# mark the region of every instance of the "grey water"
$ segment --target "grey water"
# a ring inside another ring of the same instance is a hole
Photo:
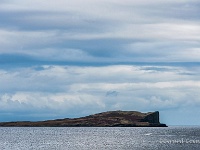
[[[0,150],[200,150],[200,127],[176,127],[171,126],[166,128],[153,128],[145,127],[147,128],[121,127],[57,127],[0,127]]]

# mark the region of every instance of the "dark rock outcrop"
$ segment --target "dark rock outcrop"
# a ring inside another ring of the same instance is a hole
[[[68,119],[70,118],[65,119],[51,120],[35,122],[4,122],[0,123],[0,126],[9,126],[28,127],[166,127],[166,124],[161,124],[159,121],[159,112],[157,111],[155,112],[143,113],[135,111],[108,111],[110,112],[105,112],[92,115],[84,117],[78,118]]]

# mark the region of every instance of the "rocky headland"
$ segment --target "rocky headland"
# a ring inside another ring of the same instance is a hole
[[[28,121],[10,122],[2,122],[1,121],[0,126],[11,127],[167,127],[167,125],[159,122],[159,113],[158,111],[154,112],[143,113],[135,111],[107,111],[109,112],[104,112],[84,117],[76,118],[67,118],[63,119],[51,120],[32,122]]]

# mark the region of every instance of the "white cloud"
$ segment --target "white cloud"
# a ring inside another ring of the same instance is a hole
[[[66,114],[73,111],[77,106],[76,111],[80,110],[82,114],[88,114],[98,111],[117,109],[129,109],[152,110],[159,109],[164,111],[167,110],[178,109],[199,106],[198,91],[200,87],[199,76],[200,71],[199,67],[192,64],[186,67],[164,66],[151,65],[147,66],[116,65],[108,66],[102,66],[102,64],[130,64],[133,62],[199,62],[199,54],[200,28],[198,2],[197,0],[172,0],[168,1],[160,0],[151,1],[145,0],[127,0],[123,1],[117,0],[84,0],[86,1],[78,0],[71,1],[61,0],[56,1],[50,0],[37,0],[33,1],[29,0],[9,0],[0,2],[0,17],[2,20],[0,24],[0,61],[2,64],[0,72],[0,104],[4,111],[8,112],[24,110],[24,111],[33,110],[29,113],[46,111],[58,114],[58,109]],[[62,66],[58,63],[63,64],[74,62],[76,66]],[[80,67],[85,63],[92,64],[93,67],[88,66]],[[46,65],[44,64],[57,64],[59,65]],[[23,68],[24,64],[28,66]],[[6,68],[9,63],[10,67]]]
[[[58,66],[41,66],[29,68],[20,68],[8,71],[4,70],[1,70],[0,83],[1,92],[0,94],[1,100],[0,104],[3,112],[15,112],[28,111],[27,108],[30,110],[29,115],[37,114],[37,109],[41,113],[52,111],[56,115],[66,115],[78,107],[80,112],[81,113],[74,113],[74,116],[80,116],[102,111],[121,109],[124,110],[130,110],[149,111],[158,110],[163,111],[183,108],[188,107],[192,108],[200,105],[199,92],[200,86],[199,77],[191,73],[199,73],[198,69],[193,72],[187,68],[182,67],[162,66],[138,66],[122,65],[98,67]],[[114,93],[114,95],[108,96],[108,93]]]
[[[199,26],[200,22],[194,18],[197,10],[195,4],[199,2],[195,0],[189,2],[185,0],[179,1],[165,1],[159,0],[152,2],[144,0],[140,1],[130,1],[124,2],[111,0],[107,1],[88,0],[84,1],[79,0],[73,1],[66,1],[62,0],[56,1],[27,1],[22,0],[18,1],[7,1],[2,2],[1,9],[2,16],[6,16],[0,29],[0,42],[1,46],[0,50],[0,54],[11,53],[26,54],[39,60],[62,61],[80,60],[84,62],[91,61],[103,62],[104,60],[98,58],[99,53],[104,56],[111,56],[105,61],[114,62],[135,61],[198,61],[198,51],[200,36],[200,30]],[[180,14],[180,11],[194,16],[192,20],[183,18],[185,16],[177,16],[173,17],[162,12],[169,8],[175,14]]]

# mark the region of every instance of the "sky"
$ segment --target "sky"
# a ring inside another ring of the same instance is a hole
[[[149,112],[156,111],[160,111],[160,121],[169,125],[200,125],[200,121],[198,117],[200,113],[200,18],[200,0],[156,0],[152,1],[146,0],[66,0],[1,0],[0,7],[0,121],[34,121],[51,119],[80,117],[101,112],[117,110]]]

